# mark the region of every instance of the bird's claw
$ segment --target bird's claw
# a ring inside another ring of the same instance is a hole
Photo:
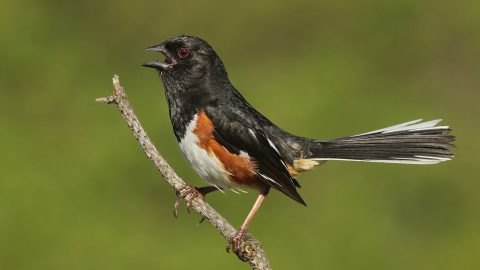
[[[238,255],[241,250],[242,243],[243,241],[243,237],[245,234],[246,230],[242,229],[240,229],[234,234],[230,237],[229,242],[226,249],[227,252],[230,252],[230,250],[234,253]]]
[[[181,189],[181,190],[176,192],[177,197],[173,207],[173,214],[175,218],[178,218],[178,208],[180,204],[182,198],[186,200],[187,206],[187,212],[190,213],[190,209],[195,198],[199,198],[204,199],[204,194],[195,187],[190,186],[186,186]]]

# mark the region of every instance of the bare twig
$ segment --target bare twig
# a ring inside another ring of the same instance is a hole
[[[96,99],[97,102],[107,104],[115,104],[124,118],[147,156],[164,177],[167,182],[173,187],[178,194],[187,187],[186,183],[180,178],[160,154],[149,138],[144,130],[130,105],[123,87],[120,85],[118,76],[114,74],[113,81],[113,95]],[[227,240],[236,232],[235,228],[222,216],[212,207],[199,197],[192,198],[187,195],[187,200],[191,199],[191,208],[200,214],[202,218],[208,220],[221,234]],[[246,261],[251,265],[252,269],[271,269],[270,265],[259,241],[254,238],[251,234],[247,234],[242,245],[241,250],[237,255],[241,260]]]

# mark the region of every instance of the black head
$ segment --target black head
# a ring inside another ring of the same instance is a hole
[[[157,45],[146,48],[149,51],[157,51],[162,53],[165,57],[164,62],[156,61],[146,63],[142,66],[158,69],[164,82],[169,81],[176,84],[191,84],[198,83],[198,80],[205,79],[212,75],[226,77],[226,73],[222,62],[213,49],[206,41],[194,36],[186,36],[182,35],[167,40]]]

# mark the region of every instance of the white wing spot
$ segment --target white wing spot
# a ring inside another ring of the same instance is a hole
[[[251,129],[250,128],[248,129],[250,134],[255,138],[256,138],[255,132]]]
[[[280,154],[277,148],[269,138],[267,138],[268,141],[270,146],[273,148],[274,148],[275,151],[279,154]]]
[[[276,181],[269,177],[263,174],[260,173],[258,174],[267,180],[276,184],[278,184]]]

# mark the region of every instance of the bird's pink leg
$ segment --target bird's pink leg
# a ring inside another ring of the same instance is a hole
[[[245,220],[238,231],[230,237],[229,241],[229,245],[227,248],[227,252],[231,249],[234,253],[238,253],[240,250],[242,240],[254,216],[260,207],[265,198],[266,195],[261,193],[257,198],[253,206],[247,216]]]

